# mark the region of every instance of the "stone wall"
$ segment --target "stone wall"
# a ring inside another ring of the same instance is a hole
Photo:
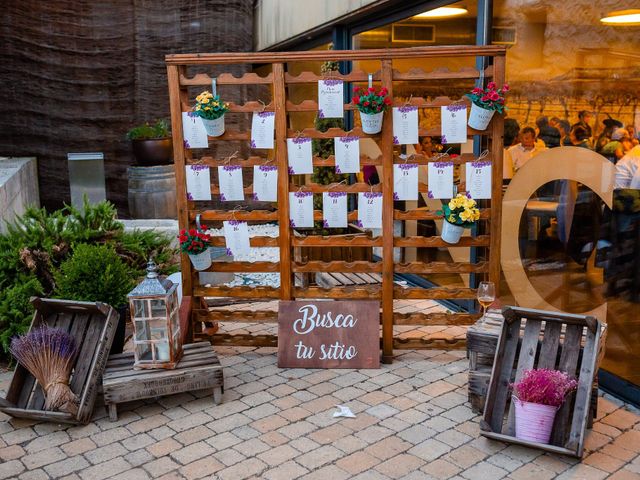
[[[20,158],[0,157],[0,233],[6,233],[6,224],[11,222],[18,216],[24,213],[28,206],[40,206],[40,202],[37,179],[37,162],[36,158]]]

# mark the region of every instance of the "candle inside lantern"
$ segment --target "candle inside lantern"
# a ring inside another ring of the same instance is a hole
[[[169,359],[169,347],[168,343],[164,342],[160,343],[156,343],[156,352],[157,353],[156,360],[163,361],[168,361]]]

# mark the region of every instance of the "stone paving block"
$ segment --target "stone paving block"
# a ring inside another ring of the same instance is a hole
[[[559,480],[572,480],[576,479],[587,480],[599,480],[604,479],[608,477],[608,473],[585,464],[577,464],[556,477]]]
[[[156,440],[159,441],[173,436],[176,432],[166,426],[161,426],[152,430],[147,433]]]
[[[94,449],[85,453],[84,456],[87,460],[93,464],[99,464],[107,461],[117,457],[120,457],[128,453],[128,450],[121,444],[116,442],[105,446]]]
[[[399,410],[391,406],[384,403],[381,403],[370,408],[366,410],[367,413],[375,417],[380,419],[384,419],[392,416],[400,412]]]
[[[312,440],[308,438],[304,437],[300,437],[293,440],[289,442],[289,445],[297,450],[302,453],[305,453],[320,447],[320,445]]]
[[[272,469],[263,472],[262,477],[268,480],[290,480],[298,478],[309,472],[308,470],[293,461],[289,461]]]
[[[498,453],[487,458],[486,461],[508,472],[512,472],[522,466],[523,462],[501,453]]]
[[[496,480],[505,477],[508,473],[507,471],[500,468],[485,461],[483,461],[462,472],[460,475],[471,480],[484,479],[484,478],[489,479]]]
[[[131,466],[121,457],[119,457],[83,470],[79,474],[83,480],[102,480],[120,473],[125,472],[131,469]]]
[[[347,436],[351,434],[351,430],[339,424],[335,424],[315,431],[309,434],[308,438],[320,444],[326,444],[333,443],[339,439]]]
[[[344,453],[349,454],[367,447],[367,443],[353,435],[348,435],[333,442],[333,446],[334,446],[344,452]]]
[[[466,405],[460,405],[443,413],[442,415],[456,423],[460,423],[472,419],[477,415],[472,411],[470,407]]]
[[[399,454],[389,459],[375,467],[376,470],[391,478],[403,478],[411,472],[419,469],[425,462],[424,460],[413,455],[405,453],[403,454]]]
[[[640,480],[640,474],[636,473],[630,471],[624,468],[607,477],[611,480]]]
[[[386,460],[394,456],[404,452],[411,448],[413,445],[396,436],[391,436],[377,442],[364,449],[365,452],[381,460]]]
[[[242,480],[261,473],[261,472],[267,468],[267,464],[256,458],[250,458],[220,471],[216,475],[222,480]]]
[[[146,480],[151,478],[147,472],[142,469],[138,468],[134,468],[126,471],[122,473],[111,478],[110,480]]]
[[[201,442],[197,442],[170,453],[171,458],[182,465],[188,464],[197,460],[208,456],[214,453],[215,449],[210,445],[202,441]]]
[[[264,442],[272,447],[278,446],[289,442],[289,438],[276,431],[272,431],[264,434],[257,438],[259,438]]]
[[[7,433],[2,435],[2,440],[8,445],[21,444],[37,437],[37,433],[33,429],[29,428],[22,428]]]
[[[406,441],[416,445],[436,435],[436,431],[423,425],[419,424],[411,427],[397,434],[399,437]]]
[[[147,447],[147,449],[153,456],[158,458],[168,455],[172,452],[176,451],[183,446],[178,442],[172,438],[167,438]]]
[[[461,471],[461,468],[445,460],[441,459],[438,459],[423,466],[420,470],[425,473],[429,475],[429,477],[440,480],[448,479],[448,478],[452,477]]]
[[[25,453],[24,449],[19,445],[11,445],[0,449],[0,459],[4,462],[16,459],[22,457]]]
[[[637,454],[637,453],[627,449],[619,445],[615,444],[608,444],[603,447],[600,451],[600,453],[606,454],[623,461],[627,462],[633,459]]]
[[[286,426],[276,430],[280,433],[291,439],[294,439],[308,434],[313,431],[317,429],[317,427],[309,422],[305,421],[299,421]]]
[[[394,432],[386,428],[377,425],[373,425],[362,430],[355,432],[355,436],[361,439],[370,444],[378,442],[380,440],[393,434]]]
[[[408,450],[408,453],[418,457],[427,462],[434,460],[438,458],[451,450],[451,446],[433,439],[429,439],[415,446]]]
[[[189,445],[196,442],[202,441],[214,436],[214,433],[204,425],[200,425],[198,426],[182,432],[173,436],[173,438],[183,445]],[[122,443],[128,448],[129,448],[126,444],[126,440]],[[131,447],[130,450],[134,450]]]
[[[309,411],[303,408],[295,406],[287,409],[282,409],[279,415],[284,418],[291,422],[295,422],[302,419],[306,418],[312,414]]]
[[[623,408],[619,408],[610,414],[601,419],[601,422],[613,426],[621,430],[624,430],[630,428],[634,425],[640,421],[640,417],[638,415]]]
[[[256,438],[254,438],[238,444],[233,447],[235,449],[245,456],[248,457],[253,457],[257,455],[270,449],[269,445]]]
[[[164,456],[146,464],[142,466],[152,477],[152,478],[156,478],[180,467],[180,465],[171,459],[167,456]]]
[[[18,480],[49,480],[49,476],[45,471],[41,469],[33,470],[23,472],[18,478]]]
[[[347,402],[354,399],[360,398],[365,392],[364,390],[354,387],[347,387],[336,391],[333,395],[339,399],[343,402]]]
[[[341,459],[336,462],[336,466],[352,475],[355,475],[370,469],[381,462],[379,459],[363,451],[359,451]]]
[[[334,480],[345,480],[349,478],[349,474],[346,472],[333,465],[329,465],[322,468],[300,478],[307,480],[325,480],[329,479]]]
[[[239,438],[243,440],[247,440],[258,437],[260,436],[260,432],[247,425],[244,425],[237,428],[233,429],[233,433]]]
[[[188,480],[191,480],[203,478],[211,478],[219,471],[225,468],[223,464],[211,457],[206,457],[190,463],[180,468],[179,473]]]
[[[452,429],[456,426],[456,423],[448,419],[441,416],[434,416],[423,422],[423,425],[437,432],[442,432],[447,430]]]
[[[271,467],[274,467],[283,464],[289,460],[299,455],[300,453],[292,447],[288,445],[282,445],[275,448],[272,448],[256,456],[264,462]]]
[[[466,469],[477,463],[481,462],[487,455],[486,453],[468,444],[453,450],[446,454],[443,458],[444,459],[464,469]]]
[[[232,448],[227,449],[218,451],[213,454],[215,458],[227,467],[243,461],[246,457],[236,450]]]
[[[411,424],[402,420],[398,419],[394,417],[391,417],[381,421],[379,425],[383,427],[387,428],[395,432],[401,432],[411,427]]]
[[[5,479],[14,478],[18,475],[25,470],[25,466],[18,460],[11,460],[11,461],[0,463],[0,479]]]
[[[59,478],[86,468],[90,466],[86,459],[79,455],[70,457],[55,463],[45,466],[44,469],[52,478]]]
[[[625,465],[625,462],[619,459],[603,453],[598,452],[594,452],[583,459],[584,463],[605,471],[611,473],[619,469]]]
[[[221,433],[225,432],[230,431],[238,427],[251,423],[252,420],[248,417],[242,414],[234,414],[228,417],[219,419],[209,423],[205,426],[217,433]]]
[[[289,421],[278,415],[269,415],[250,424],[250,426],[261,433],[265,433],[279,428],[289,424]]]
[[[331,445],[325,445],[301,455],[295,459],[297,463],[310,470],[314,470],[328,463],[334,462],[334,461],[342,456],[342,452]]]
[[[509,478],[516,480],[553,480],[558,475],[554,472],[546,469],[534,463],[528,463],[523,465],[514,471],[510,473]]]
[[[454,429],[449,429],[435,436],[435,439],[447,444],[454,448],[456,448],[472,440],[472,437]]]
[[[90,437],[93,442],[99,447],[118,441],[120,441],[133,435],[130,431],[123,427],[118,427],[113,429],[105,431],[95,434]]]
[[[280,412],[280,409],[273,405],[268,403],[266,403],[249,409],[244,411],[243,414],[254,420],[256,420],[270,416]]]
[[[124,456],[125,461],[133,467],[137,467],[154,460],[154,457],[145,449],[141,449],[129,453]]]

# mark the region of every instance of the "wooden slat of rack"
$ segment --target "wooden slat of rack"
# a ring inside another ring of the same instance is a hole
[[[377,273],[382,272],[382,262],[355,261],[351,262],[343,261],[334,261],[326,262],[312,260],[314,261],[303,262],[295,262],[293,265],[293,272],[299,273],[306,272],[341,272],[364,273]]]
[[[381,285],[367,285],[363,286],[343,286],[328,288],[316,287],[294,288],[294,297],[299,298],[322,298],[345,299],[377,299],[381,298]]]
[[[295,84],[316,83],[326,77],[308,71],[304,71],[297,75],[293,75],[285,72],[285,84]],[[368,80],[368,74],[361,70],[357,70],[346,74],[332,73],[331,78],[342,80],[345,82],[363,82]],[[380,72],[372,73],[374,82],[378,82],[380,79]]]
[[[418,67],[414,67],[405,72],[401,72],[395,69],[393,71],[393,79],[396,81],[417,81],[443,79],[475,79],[479,78],[479,72],[477,69],[470,67],[464,67],[457,71],[452,71],[445,67],[438,68],[431,71],[427,72]],[[492,67],[485,68],[485,78],[489,78],[493,75],[493,71]]]
[[[424,237],[420,236],[404,237],[394,237],[394,245],[397,247],[458,247],[481,246],[485,247],[489,246],[490,238],[488,235],[483,235],[476,237],[462,237],[457,244],[450,244],[444,241],[440,236]]]
[[[280,267],[280,262],[240,262],[236,261],[234,262],[213,262],[210,268],[203,271],[216,272],[278,272]]]
[[[300,131],[290,130],[287,131],[287,138],[293,138],[299,135],[303,137],[319,139],[331,139],[335,137],[356,136],[360,138],[379,138],[380,134],[365,134],[359,126],[349,131],[333,127],[335,128],[330,128],[325,132],[318,131],[314,128],[306,128]]]
[[[465,326],[474,324],[479,319],[481,315],[473,314],[436,312],[432,313],[424,313],[416,312],[407,314],[399,313],[394,313],[394,323],[397,325],[412,325],[429,326],[448,325]]]
[[[339,246],[354,247],[358,246],[363,247],[378,247],[382,246],[382,237],[371,238],[365,235],[359,234],[352,235],[342,235],[338,237],[326,236],[319,236],[293,237],[292,242],[293,246],[301,247],[305,246],[310,247],[318,247]]]
[[[228,73],[223,73],[215,77],[218,85],[234,85],[271,84],[273,81],[271,73],[263,77],[253,72],[247,72],[240,77],[236,77],[232,74]],[[183,74],[180,75],[180,85],[187,86],[205,86],[210,88],[212,77],[204,73],[199,73],[190,78]]]
[[[381,148],[383,159],[383,177],[382,181],[383,189],[382,224],[382,231],[388,233],[383,238],[382,300],[382,363],[391,363],[393,358],[393,289],[394,285],[393,234],[394,230],[393,193],[393,131],[392,108],[384,113]],[[391,59],[382,59],[382,83],[388,90],[388,97],[393,99],[393,65]]]
[[[460,155],[447,157],[445,158],[434,156],[428,157],[418,154],[413,154],[409,156],[409,160],[401,158],[397,155],[394,156],[394,164],[415,163],[413,164],[425,165],[440,161],[446,161],[458,165],[465,164],[476,160],[476,155],[466,153]],[[482,160],[485,161],[491,161],[490,154]]]
[[[242,211],[205,210],[201,211],[189,211],[189,219],[194,221],[197,213],[201,213],[201,220],[206,221],[241,220],[246,221],[274,221],[278,220],[278,212],[273,210],[273,212],[264,210]]]
[[[313,165],[316,166],[335,167],[335,157],[332,155],[325,159],[318,157],[313,157]],[[368,165],[372,165],[381,166],[383,162],[382,160],[382,156],[378,156],[377,158],[373,159],[365,155],[360,155],[360,166]]]
[[[396,286],[394,289],[394,297],[397,299],[475,299],[477,295],[476,290],[471,288],[455,288],[441,287],[425,289],[426,288],[405,288]]]
[[[201,164],[213,167],[228,165],[230,163],[228,158],[214,158],[209,156],[205,156],[187,162],[187,164]],[[268,159],[257,156],[252,156],[246,159],[238,159],[234,158],[232,161],[234,166],[235,164],[244,168],[249,167],[265,165],[268,165]]]
[[[334,183],[326,185],[314,183],[307,183],[302,190],[314,193],[319,193],[332,191],[337,192],[357,193],[360,192],[380,192],[382,188],[381,184],[375,185],[371,185],[363,182],[360,182],[349,185]],[[294,192],[300,190],[300,185],[290,184],[289,187],[289,191]]]
[[[277,318],[278,312],[269,310],[210,310],[208,311],[205,310],[196,312],[203,322],[205,318],[209,321],[242,322],[240,323],[273,323],[277,322]]]
[[[233,297],[257,299],[275,298],[279,298],[280,292],[279,288],[259,286],[255,287],[243,286],[232,287],[226,286],[213,286],[211,287],[198,286],[194,287],[194,296],[203,297]]]
[[[427,207],[405,211],[395,210],[393,216],[394,220],[433,220],[442,219],[442,216],[433,211],[430,211]],[[480,220],[488,220],[491,216],[491,209],[487,208],[480,209]]]
[[[272,237],[260,236],[258,237],[251,237],[249,241],[251,247],[279,247],[279,242],[277,237]],[[225,237],[221,236],[210,237],[210,242],[212,246],[221,247],[227,246],[226,245]]]
[[[406,338],[393,338],[393,348],[401,350],[437,349],[442,350],[464,350],[466,347],[466,338],[457,338],[449,336],[445,336],[441,337]]]
[[[488,262],[479,262],[474,264],[457,262],[411,262],[407,263],[399,263],[395,265],[395,272],[400,273],[428,274],[441,273],[483,273],[488,272],[489,267]]]
[[[212,344],[219,345],[261,347],[277,347],[277,335],[270,335],[234,334],[217,334],[209,335],[205,333],[201,333],[197,335],[197,339],[209,339]]]
[[[228,102],[228,113],[247,113],[267,111],[274,111],[274,107],[272,103],[264,105],[262,103],[255,101],[249,101],[243,104],[237,104],[233,102]],[[187,112],[192,110],[192,106],[195,101],[187,101],[181,103],[181,107],[183,112]]]

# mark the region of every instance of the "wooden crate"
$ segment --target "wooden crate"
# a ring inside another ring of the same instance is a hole
[[[152,370],[133,370],[134,358],[133,351],[110,356],[103,377],[103,391],[105,403],[109,410],[110,420],[117,421],[117,404],[141,399],[150,398],[190,391],[212,389],[214,404],[221,404],[223,388],[223,371],[217,356],[209,342],[200,342],[183,346],[183,356],[175,369],[169,370],[164,369]]]
[[[78,412],[75,416],[65,412],[44,411],[44,392],[33,376],[20,364],[16,367],[6,398],[0,400],[0,410],[9,416],[76,424],[80,423],[85,424],[91,419],[99,384],[99,379],[103,372],[118,322],[118,312],[107,304],[99,303],[33,298],[32,302],[36,308],[30,330],[44,324],[67,331],[76,340],[79,350],[73,368],[70,380],[70,387],[80,400]]]
[[[503,310],[504,319],[498,343],[486,400],[483,418],[480,423],[481,434],[490,438],[581,458],[582,454],[593,382],[596,375],[601,342],[603,338],[603,326],[595,317],[512,307],[508,307]],[[556,415],[549,445],[517,439],[515,435],[515,407],[507,401],[510,395],[509,383],[514,379],[518,382],[525,370],[534,368],[558,369],[578,378],[577,391],[569,396]],[[582,347],[583,334],[585,338]]]

